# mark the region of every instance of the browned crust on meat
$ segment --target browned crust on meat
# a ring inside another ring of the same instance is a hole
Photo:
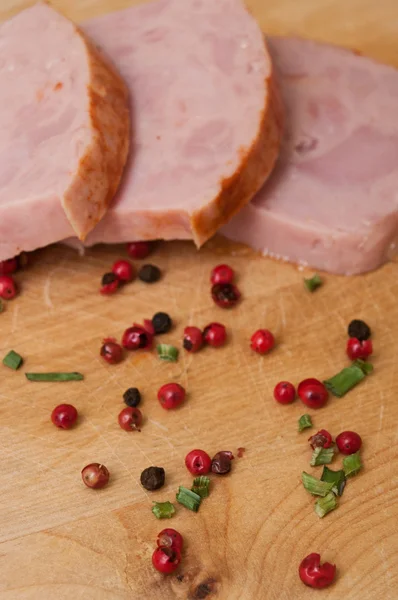
[[[104,215],[112,200],[120,182],[128,154],[130,138],[130,120],[128,104],[128,91],[126,85],[113,67],[85,36],[76,28],[87,49],[90,74],[88,89],[88,109],[92,130],[92,143],[80,161],[77,172],[63,199],[63,206],[69,220],[79,238],[83,240]]]
[[[283,134],[283,109],[282,100],[275,79],[275,75],[271,72],[265,83],[267,92],[266,99],[266,105],[263,111],[258,134],[251,147],[242,154],[242,159],[238,169],[231,177],[222,180],[220,193],[211,203],[195,213],[190,220],[195,243],[199,247],[213,235],[224,224],[246,204],[250,201],[266,180],[272,171],[278,156]]]

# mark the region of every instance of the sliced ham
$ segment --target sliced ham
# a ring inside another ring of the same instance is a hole
[[[115,70],[83,36],[74,25],[46,4],[38,4],[0,25],[0,260],[9,258],[24,250],[29,250],[55,242],[74,234],[83,239],[102,217],[117,188],[127,156],[130,135],[127,89]]]
[[[245,243],[267,255],[340,274],[355,274],[375,269],[394,252],[398,228],[398,71],[346,50],[300,39],[275,38],[269,41],[272,56],[278,72],[287,113],[286,134],[277,168],[259,193],[222,231],[229,239]]]
[[[130,88],[134,130],[133,148],[122,186],[112,206],[102,221],[88,237],[87,244],[160,238],[167,239],[194,239],[198,247],[216,232],[218,228],[251,199],[267,178],[277,158],[281,134],[281,106],[274,84],[271,62],[261,31],[240,0],[158,0],[86,22],[82,27],[113,60]]]

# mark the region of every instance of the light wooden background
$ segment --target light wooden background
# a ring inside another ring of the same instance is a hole
[[[122,248],[97,248],[81,259],[70,249],[55,247],[38,253],[33,267],[17,276],[23,292],[0,316],[0,356],[12,348],[26,357],[26,370],[82,370],[86,381],[67,384],[28,384],[22,373],[0,368],[0,447],[1,469],[0,520],[0,600],[199,600],[300,600],[318,594],[303,586],[296,575],[299,562],[309,552],[317,551],[338,565],[338,583],[321,593],[323,600],[394,600],[398,599],[397,364],[397,264],[391,264],[368,276],[352,278],[326,277],[326,285],[312,296],[304,292],[303,274],[294,267],[258,257],[247,250],[215,240],[198,253],[189,243],[160,244],[151,260],[165,271],[162,283],[149,287],[137,281],[109,299],[98,295],[98,283],[103,272],[124,252]],[[346,325],[354,316],[366,319],[374,328],[375,374],[343,399],[331,399],[327,407],[314,413],[315,428],[327,428],[335,435],[344,429],[356,429],[363,437],[364,472],[348,484],[339,509],[321,521],[314,515],[312,498],[301,487],[300,472],[309,468],[308,434],[297,434],[297,419],[306,409],[299,403],[284,408],[272,399],[273,385],[283,377],[295,382],[310,376],[322,378],[335,373],[345,364]],[[331,0],[252,0],[248,3],[268,32],[300,34],[357,48],[379,59],[398,65],[397,41],[398,11],[397,1]],[[157,532],[164,526],[150,514],[152,500],[172,500],[178,485],[190,483],[183,456],[195,446],[213,453],[221,449],[235,450],[240,446],[247,448],[243,458],[235,460],[230,477],[214,479],[211,495],[196,515],[182,508],[168,524],[180,530],[187,542],[180,580],[155,573],[150,564]],[[135,354],[119,366],[106,366],[98,356],[101,338],[110,335],[119,336],[129,324],[150,316],[158,310],[168,310],[178,325],[164,340],[179,344],[184,326],[221,320],[230,328],[229,346],[182,358],[176,365],[161,364],[152,353]],[[232,312],[216,309],[209,298],[208,276],[212,266],[226,260],[237,270],[244,301]],[[145,421],[141,434],[123,432],[116,423],[123,391],[134,384],[142,389]],[[77,20],[124,6],[129,2],[59,0],[53,4]],[[175,412],[166,412],[157,404],[156,391],[162,382],[179,380],[190,392],[185,406]],[[110,486],[100,492],[86,489],[80,479],[80,469],[92,460],[105,463],[113,476]],[[58,431],[49,420],[51,409],[60,402],[74,403],[81,415],[79,425],[71,431]],[[247,343],[254,328],[268,326],[277,336],[278,348],[263,359],[250,351]],[[167,486],[154,494],[145,493],[137,482],[142,469],[152,464],[166,468]],[[0,18],[6,18],[29,3],[1,0]]]

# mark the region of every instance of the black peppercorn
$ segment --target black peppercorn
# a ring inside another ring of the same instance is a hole
[[[138,276],[141,281],[148,283],[152,283],[156,282],[160,279],[161,275],[161,271],[157,266],[149,264],[145,264],[147,265],[142,266],[138,273]]]
[[[371,334],[370,328],[364,321],[360,320],[352,320],[348,327],[348,336],[351,338],[356,338],[360,341],[364,341],[370,338]]]
[[[159,334],[168,333],[172,326],[172,320],[168,314],[163,312],[158,312],[153,316],[152,320],[152,324],[154,328],[155,334]]]
[[[160,488],[164,485],[165,481],[165,472],[163,468],[159,467],[154,467],[152,466],[147,468],[141,473],[140,480],[142,486],[149,491],[153,491]]]
[[[111,272],[107,273],[106,273],[103,275],[101,283],[103,286],[108,285],[112,283],[118,279],[117,275],[115,273]]]
[[[223,475],[229,473],[231,469],[231,461],[234,457],[231,451],[220,451],[213,457],[211,469],[213,473]]]
[[[126,405],[130,407],[136,407],[140,404],[141,400],[141,395],[138,389],[139,388],[128,388],[123,395],[123,398]]]

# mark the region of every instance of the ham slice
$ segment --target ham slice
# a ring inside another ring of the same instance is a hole
[[[32,250],[75,234],[82,240],[102,217],[117,188],[127,156],[130,135],[127,88],[115,71],[74,25],[47,5],[38,4],[0,25],[0,260],[9,258],[24,250]]]
[[[281,104],[274,85],[271,62],[261,31],[240,0],[158,0],[85,22],[83,29],[113,60],[130,88],[134,130],[133,147],[123,183],[114,203],[102,221],[88,237],[87,244],[102,242],[108,243],[159,238],[168,239],[192,239],[199,246],[217,231],[219,227],[251,199],[267,178],[277,158],[281,135]]]
[[[275,38],[269,41],[272,56],[278,72],[287,113],[286,133],[278,165],[268,182],[256,196],[221,232],[230,239],[245,243],[267,255],[339,274],[355,274],[375,269],[394,252],[398,228],[398,71],[346,50],[300,39]]]

